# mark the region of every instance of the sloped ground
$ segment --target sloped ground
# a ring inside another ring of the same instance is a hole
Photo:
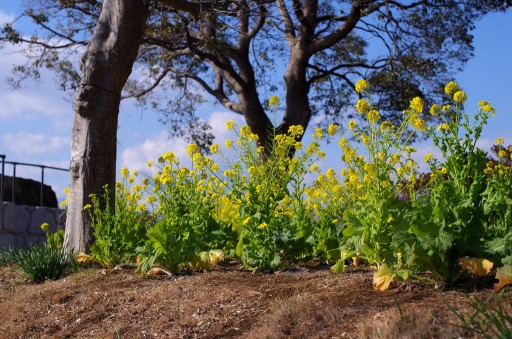
[[[443,289],[412,283],[397,285],[388,291],[380,292],[372,290],[372,271],[367,268],[352,268],[342,275],[333,275],[327,267],[298,267],[292,270],[270,274],[246,272],[237,267],[222,268],[212,271],[192,274],[188,276],[141,279],[128,269],[110,270],[86,269],[58,281],[36,284],[26,281],[23,274],[12,267],[2,267],[0,271],[0,300],[1,338],[224,338],[231,337],[254,338],[395,338],[474,337],[474,334],[455,326],[460,323],[446,304],[464,307],[471,296],[485,298],[494,293],[491,288],[492,279],[471,280],[455,288]]]

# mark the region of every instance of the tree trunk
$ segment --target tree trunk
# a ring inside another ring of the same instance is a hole
[[[306,47],[293,46],[291,50],[290,61],[284,77],[286,93],[286,110],[281,124],[278,128],[278,133],[287,133],[290,126],[297,125],[302,125],[305,131],[311,118],[311,109],[309,99],[309,95],[310,87],[306,77],[307,64],[310,57],[305,53]]]
[[[71,157],[70,191],[66,225],[65,245],[66,251],[88,251],[94,240],[89,213],[83,207],[90,202],[90,194],[102,194],[105,184],[113,190],[115,188],[118,115],[122,90],[130,74],[137,55],[140,42],[149,13],[148,0],[104,0],[98,24],[81,63],[82,77],[80,86],[76,94],[74,106],[74,120],[72,134]]]
[[[244,90],[244,91],[239,97],[240,104],[242,108],[244,118],[252,133],[258,136],[258,146],[264,146],[266,155],[270,154],[272,141],[272,137],[274,132],[274,127],[271,121],[265,112],[259,100],[259,97],[255,86],[253,86]]]

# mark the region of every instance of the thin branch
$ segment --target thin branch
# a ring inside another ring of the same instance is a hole
[[[138,93],[132,94],[133,95],[122,96],[121,99],[133,98],[138,99],[144,96],[156,88],[167,75],[170,71],[169,67],[163,71],[155,80],[153,84],[142,91]]]

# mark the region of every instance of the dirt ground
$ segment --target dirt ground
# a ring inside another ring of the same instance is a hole
[[[372,269],[365,267],[352,267],[345,273],[336,276],[326,267],[305,266],[275,273],[253,273],[231,266],[184,276],[143,279],[135,275],[132,269],[105,270],[96,268],[85,269],[59,280],[36,284],[31,282],[15,267],[0,267],[0,315],[1,323],[0,338],[228,338],[232,337],[257,338],[465,338],[476,337],[474,333],[458,327],[460,323],[447,305],[466,307],[470,296],[486,298],[492,294],[492,278],[472,279],[454,287],[438,287],[411,282],[395,285],[389,290],[381,292],[372,290]]]

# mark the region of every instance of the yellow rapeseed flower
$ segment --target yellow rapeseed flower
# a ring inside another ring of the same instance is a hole
[[[422,113],[424,104],[422,99],[420,97],[416,97],[412,99],[410,103],[410,108],[416,112],[418,113]]]
[[[349,130],[352,131],[353,131],[357,124],[358,123],[354,120],[350,120],[348,124]]]
[[[123,167],[121,170],[121,174],[122,178],[127,178],[129,175],[129,170],[127,168]]]
[[[380,126],[380,130],[383,132],[386,132],[394,129],[395,127],[392,122],[388,121],[384,121]]]
[[[274,108],[279,106],[280,104],[280,100],[278,96],[271,96],[269,99],[269,104],[268,102],[269,107],[270,107]]]
[[[150,168],[153,166],[153,163],[150,159],[147,163],[147,167]]]
[[[49,228],[49,224],[47,223],[42,223],[40,227],[41,227],[41,228],[45,233],[47,232]]]
[[[361,114],[364,114],[368,112],[371,108],[370,104],[366,101],[363,99],[361,99],[357,101],[356,106],[357,111]]]
[[[167,151],[169,152],[164,153],[162,157],[163,157],[163,159],[169,162],[173,162],[174,161],[176,157],[174,153],[171,151]]]
[[[426,129],[426,125],[424,120],[417,118],[418,119],[414,119],[411,123],[412,126],[420,132],[424,132]]]
[[[293,137],[300,136],[304,133],[304,129],[303,126],[299,125],[292,125],[294,126],[290,126],[288,130],[289,135]]]
[[[450,128],[449,124],[445,123],[441,124],[437,127],[438,132],[439,131],[443,131],[451,129]]]
[[[91,204],[86,204],[83,208],[85,210],[87,210],[93,207],[92,206]]]
[[[210,148],[211,153],[213,154],[217,154],[219,151],[219,145],[217,144],[212,144]]]
[[[460,88],[456,82],[450,81],[445,87],[445,92],[446,94],[451,96],[456,92],[460,90]]]
[[[258,224],[258,229],[263,229],[267,227],[269,225],[265,222],[261,223],[259,226]]]
[[[338,129],[338,126],[333,124],[332,124],[330,126],[329,124],[327,131],[330,136],[334,136],[336,133]]]
[[[493,118],[495,115],[495,108],[492,106],[491,106],[489,102],[481,100],[478,104],[480,109],[486,113],[492,113]]]
[[[455,92],[454,96],[453,97],[454,101],[460,104],[464,103],[467,99],[467,97],[464,91],[458,90],[460,91]]]
[[[197,145],[195,144],[189,144],[186,149],[187,154],[190,156],[198,152],[199,149]]]
[[[424,162],[426,162],[426,163],[430,161],[432,158],[433,160],[433,154],[431,153],[429,153],[425,155],[424,158]]]
[[[502,138],[497,138],[495,142],[496,145],[502,145],[504,143],[504,139]]]
[[[317,140],[321,140],[323,137],[323,130],[320,128],[315,128],[313,136],[313,139]]]
[[[369,141],[369,136],[365,133],[364,132],[361,136],[361,140],[364,145],[368,145]]]
[[[226,129],[229,130],[233,130],[231,129],[235,128],[236,124],[235,124],[234,120],[228,120],[226,123]]]
[[[248,137],[251,133],[251,131],[248,125],[243,125],[240,129],[240,135],[246,137]]]
[[[404,149],[407,154],[410,154],[416,152],[416,149],[414,147],[410,146],[406,146]]]
[[[225,141],[225,145],[227,149],[230,149],[232,146],[233,145],[233,141],[230,139],[228,139]]]
[[[367,117],[370,122],[375,124],[376,122],[380,120],[381,117],[379,112],[376,110],[372,110],[368,112],[368,116]]]
[[[441,109],[441,107],[439,105],[435,104],[433,105],[432,105],[430,109],[430,113],[432,116],[436,116],[440,113]]]
[[[366,80],[362,79],[361,79],[357,81],[355,87],[356,92],[361,93],[366,91],[370,86],[370,85]]]
[[[507,157],[508,154],[506,150],[501,149],[498,153],[498,157],[503,158]]]

